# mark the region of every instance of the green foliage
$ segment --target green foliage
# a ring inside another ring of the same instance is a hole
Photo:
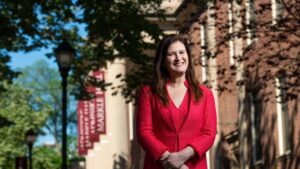
[[[61,111],[62,101],[61,97],[62,93],[61,84],[61,77],[57,69],[49,67],[49,66],[45,60],[39,60],[31,65],[24,68],[20,69],[21,75],[17,78],[15,82],[20,85],[24,88],[32,92],[32,96],[29,100],[34,109],[44,110],[48,114],[44,129],[46,129],[46,133],[48,133],[54,137],[55,141],[55,147],[59,150],[59,145],[61,141],[61,127],[62,129]],[[68,113],[68,130],[73,132],[68,134],[77,134],[72,129],[76,124],[76,113],[74,109],[69,108]],[[74,107],[74,100],[71,98],[69,98],[67,103],[68,107]],[[39,98],[42,100],[39,102],[31,101],[35,98]],[[68,85],[70,91],[72,86]]]
[[[35,0],[19,1],[1,0],[0,5],[0,73],[0,92],[5,90],[3,87],[3,82],[6,81],[10,82],[17,76],[17,72],[13,71],[8,65],[10,58],[9,52],[25,51],[26,52],[42,47],[46,47],[61,40],[63,35],[71,37],[78,30],[75,28],[70,26],[66,32],[65,23],[73,20],[74,17],[72,5],[72,1],[39,1]]]
[[[3,49],[7,51],[17,51],[21,50],[26,51],[30,51],[38,47],[44,47],[48,45],[54,41],[57,41],[57,37],[61,36],[61,35],[64,30],[64,25],[66,21],[70,21],[75,16],[72,12],[72,1],[39,1],[35,0],[19,1],[2,0],[0,4],[0,18],[1,22],[0,31],[0,49]]]
[[[36,147],[33,152],[34,156],[33,157],[33,168],[42,169],[59,169],[61,166],[61,157],[57,151],[52,147],[40,146],[41,147]]]
[[[72,68],[72,81],[76,87],[72,92],[78,96],[82,96],[85,87],[87,74],[91,69],[95,69],[106,66],[107,61],[112,61],[117,58],[126,58],[135,65],[140,66],[148,64],[150,58],[142,51],[154,49],[159,38],[162,33],[158,26],[145,19],[145,16],[162,16],[163,11],[159,9],[160,0],[153,1],[149,0],[103,1],[87,1],[83,0],[71,1],[39,1],[35,0],[21,1],[15,1],[3,0],[0,4],[0,19],[1,23],[0,30],[0,54],[3,55],[8,52],[24,51],[26,52],[43,47],[47,48],[56,46],[64,39],[68,40],[74,46],[77,51],[76,60]],[[143,41],[145,36],[151,37],[152,42]],[[87,33],[87,37],[83,37],[82,32],[84,28]],[[132,95],[131,87],[125,93]],[[48,53],[47,57],[53,57],[53,53]],[[133,69],[132,72],[139,72],[139,69]],[[6,77],[10,81],[13,77]],[[2,63],[7,66],[7,61]],[[143,83],[137,79],[137,83]],[[9,68],[9,72],[14,72]],[[1,73],[3,68],[0,67]]]
[[[76,3],[83,11],[81,21],[87,25],[86,30],[88,33],[88,39],[86,40],[84,45],[79,48],[80,54],[74,65],[73,74],[73,82],[78,88],[74,91],[77,96],[82,96],[86,82],[86,78],[90,69],[97,69],[100,67],[105,67],[108,62],[107,61],[111,62],[118,58],[126,59],[134,64],[135,69],[130,70],[131,74],[144,74],[146,69],[138,69],[147,65],[150,65],[153,59],[144,52],[156,49],[156,44],[162,34],[161,30],[156,24],[152,23],[145,18],[145,16],[162,16],[163,11],[158,8],[161,1],[135,1],[131,0],[123,1],[88,1],[80,0]],[[140,78],[134,79],[135,85],[127,85],[127,76],[128,75],[122,76],[124,85],[121,87],[113,86],[118,90],[122,88],[124,96],[131,100],[134,95],[134,89],[145,81]],[[144,37],[149,37],[150,41],[145,41]],[[148,70],[147,74],[151,74]],[[132,80],[132,76],[128,78]]]
[[[12,70],[11,70],[10,66],[6,65],[10,62],[10,56],[3,54],[0,51],[0,94],[1,92],[1,91],[5,91],[5,83],[12,83],[12,79],[18,75],[18,73]]]
[[[1,137],[0,142],[0,166],[2,165],[6,166],[10,166],[14,163],[15,157],[20,156],[24,156],[25,150],[25,134],[29,129],[39,130],[45,122],[47,114],[43,112],[33,110],[28,101],[31,96],[31,93],[23,89],[18,86],[14,85],[15,86],[8,86],[7,91],[1,94],[0,107],[0,115],[13,123],[12,125],[7,126],[0,128],[0,133]],[[36,102],[39,102],[39,99],[35,99]]]
[[[78,155],[78,139],[77,135],[68,135],[67,138],[67,146],[68,160],[71,161],[76,159],[80,159],[80,157]]]
[[[6,126],[8,126],[14,124],[14,123],[1,116],[0,117],[0,128]]]

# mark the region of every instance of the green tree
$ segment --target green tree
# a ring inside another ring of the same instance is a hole
[[[126,58],[136,66],[127,77],[122,76],[125,83],[121,87],[124,89],[128,86],[130,90],[124,90],[123,95],[130,99],[133,93],[131,89],[136,88],[141,83],[146,83],[149,75],[149,68],[152,65],[147,61],[151,60],[144,51],[154,49],[157,41],[162,33],[158,26],[148,21],[144,16],[161,16],[163,11],[158,9],[162,0],[153,1],[149,0],[103,1],[87,1],[83,0],[71,1],[39,1],[35,0],[21,1],[15,1],[3,0],[0,4],[0,18],[1,22],[0,31],[0,54],[10,57],[9,52],[13,52],[22,51],[26,52],[43,47],[47,48],[55,46],[64,39],[71,42],[78,52],[77,53],[76,61],[72,68],[72,72],[73,82],[77,89],[73,91],[79,97],[84,90],[87,75],[89,70],[101,67],[106,66],[107,61],[112,61],[116,58]],[[87,31],[87,37],[82,37],[82,30]],[[143,41],[146,36],[150,37],[151,42]],[[136,74],[144,75],[136,78]],[[7,66],[7,61],[2,63]],[[53,56],[52,52],[47,56]],[[145,65],[148,68],[144,69]]]
[[[0,94],[3,91],[5,91],[5,83],[12,83],[13,78],[15,78],[18,74],[18,73],[12,70],[8,64],[10,61],[10,56],[6,55],[5,55],[0,52]],[[1,120],[1,116],[0,118]]]
[[[71,5],[72,5],[72,1],[39,1],[35,0],[19,1],[1,0],[0,5],[0,73],[0,92],[4,90],[3,85],[3,80],[10,82],[17,76],[16,72],[11,69],[7,64],[10,62],[11,52],[15,52],[22,51],[27,52],[42,47],[46,47],[56,41],[60,40],[65,31],[64,26],[66,20],[70,21],[73,16]]]
[[[60,148],[62,128],[61,109],[62,104],[61,97],[61,76],[56,68],[51,68],[46,61],[42,59],[37,61],[31,65],[24,68],[20,69],[21,75],[17,78],[15,82],[20,85],[24,88],[32,92],[32,96],[31,100],[35,98],[41,98],[41,102],[32,102],[33,107],[39,109],[46,109],[48,112],[47,120],[44,126],[45,132],[49,134],[54,137],[56,150],[59,151]],[[69,97],[67,105],[69,106],[68,113],[68,134],[72,136],[76,135],[76,112],[74,108],[75,104],[73,97]],[[69,91],[71,91],[72,86],[69,84]]]
[[[13,168],[15,157],[20,156],[24,156],[26,151],[25,134],[28,130],[33,129],[37,131],[42,127],[46,119],[47,115],[43,110],[34,110],[31,106],[29,100],[32,94],[28,91],[24,90],[18,86],[14,85],[7,87],[7,92],[1,93],[0,108],[0,115],[13,123],[12,125],[1,127],[0,130],[1,139],[0,140],[0,166],[9,169]],[[41,99],[35,98],[34,102],[40,102]]]
[[[33,157],[33,166],[34,168],[43,169],[57,169],[61,168],[61,157],[57,151],[54,148],[45,146],[38,146],[40,147],[36,147],[33,152],[34,156]]]

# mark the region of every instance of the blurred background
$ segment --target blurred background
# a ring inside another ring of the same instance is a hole
[[[181,34],[188,39],[198,81],[212,89],[216,101],[218,120],[217,135],[214,145],[207,154],[208,169],[250,169],[254,168],[273,169],[298,169],[300,165],[300,124],[300,111],[298,107],[300,100],[300,2],[296,0],[158,0],[114,0],[110,1],[82,0],[54,0],[44,1],[34,0],[20,1],[0,0],[0,169],[111,169],[142,169],[144,152],[137,143],[134,128],[135,103],[140,86],[151,83],[154,52],[158,43],[165,34]]]

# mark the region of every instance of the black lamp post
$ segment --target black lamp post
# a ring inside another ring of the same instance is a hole
[[[36,133],[32,130],[30,130],[26,132],[26,142],[28,146],[29,152],[29,169],[32,169],[32,151],[33,145],[36,139]]]
[[[71,64],[75,54],[75,50],[72,47],[68,42],[64,41],[55,49],[56,58],[62,78],[62,169],[67,169],[67,79]]]

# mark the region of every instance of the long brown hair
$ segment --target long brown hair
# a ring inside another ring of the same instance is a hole
[[[186,73],[186,79],[191,87],[191,92],[197,103],[202,95],[202,91],[199,87],[199,83],[196,78],[194,70],[194,67],[192,63],[191,53],[188,44],[187,40],[183,37],[180,35],[172,34],[167,36],[159,43],[159,44],[156,51],[154,63],[154,74],[153,89],[155,94],[157,94],[157,95],[164,105],[168,105],[169,104],[168,95],[165,87],[166,83],[169,78],[168,72],[166,67],[165,64],[165,59],[167,55],[167,51],[170,45],[175,42],[179,41],[184,44],[188,57],[188,67]]]

